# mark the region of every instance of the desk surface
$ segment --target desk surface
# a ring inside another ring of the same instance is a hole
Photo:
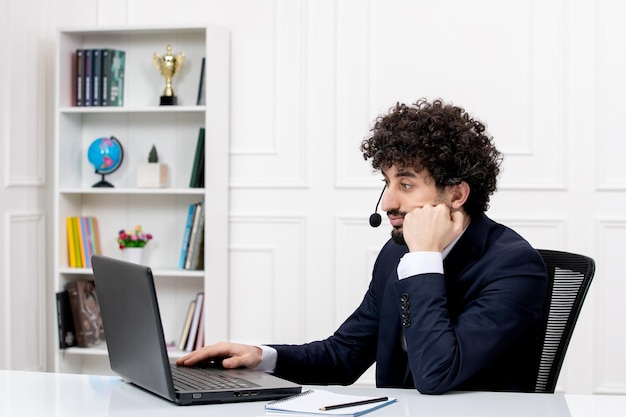
[[[0,371],[0,416],[135,416],[143,415],[154,417],[164,416],[243,417],[265,417],[264,402],[194,406],[177,406],[125,382],[118,377],[11,371]],[[483,392],[458,392],[435,396],[421,395],[416,391],[400,389],[381,389],[351,386],[347,387],[323,387],[329,390],[348,394],[377,396],[384,395],[397,398],[398,402],[367,414],[373,417],[429,416],[442,417],[452,416],[479,417],[593,417],[626,416],[626,396],[499,393]]]

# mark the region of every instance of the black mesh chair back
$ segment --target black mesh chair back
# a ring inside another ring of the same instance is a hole
[[[543,308],[542,346],[535,388],[535,392],[544,393],[554,393],[557,381],[574,328],[595,272],[595,263],[593,259],[583,255],[559,251],[538,249],[547,268],[548,278],[547,293]]]

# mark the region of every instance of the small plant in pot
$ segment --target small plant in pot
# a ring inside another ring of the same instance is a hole
[[[137,177],[137,188],[163,188],[168,186],[168,169],[167,165],[159,162],[159,157],[156,146],[152,145],[148,155],[148,163],[144,163],[138,164]]]

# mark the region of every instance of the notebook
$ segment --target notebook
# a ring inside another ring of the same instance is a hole
[[[215,367],[185,367],[169,363],[152,272],[149,267],[99,255],[93,255],[92,263],[96,292],[100,306],[111,369],[129,382],[179,405],[203,404],[276,399],[300,393],[301,386],[266,373],[246,370],[228,370]],[[198,386],[180,380],[187,376],[195,380]],[[218,380],[219,388],[206,387],[212,380]],[[211,296],[207,293],[206,302],[210,302]]]
[[[338,416],[359,416],[390,404],[397,401],[395,398],[382,397],[373,397],[341,394],[319,389],[311,389],[289,397],[270,402],[265,406],[267,415],[287,415],[291,414],[298,415],[316,414]]]

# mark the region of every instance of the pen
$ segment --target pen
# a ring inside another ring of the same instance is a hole
[[[364,400],[334,405],[324,406],[319,409],[322,411],[326,411],[336,409],[349,407],[368,404],[386,401],[388,400],[388,397],[380,397]]]

